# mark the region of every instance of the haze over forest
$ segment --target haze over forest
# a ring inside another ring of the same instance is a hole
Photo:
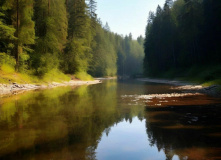
[[[40,77],[46,77],[50,75],[73,74],[77,77],[87,77],[88,73],[93,76],[97,77],[104,76],[114,76],[118,74],[122,74],[129,75],[138,73],[142,73],[142,63],[144,55],[143,48],[143,38],[139,37],[137,40],[133,40],[131,34],[124,37],[110,31],[110,28],[107,23],[103,25],[96,15],[96,7],[97,3],[93,0],[88,1],[70,0],[51,0],[43,1],[25,0],[21,1],[7,0],[0,1],[0,26],[1,30],[0,43],[0,63],[3,69],[8,70],[8,68],[15,68],[17,72],[25,74],[34,75]]]

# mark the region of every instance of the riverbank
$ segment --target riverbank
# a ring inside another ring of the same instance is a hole
[[[158,83],[167,84],[173,85],[172,89],[176,90],[180,90],[184,91],[206,94],[211,96],[220,97],[221,97],[221,87],[220,85],[216,85],[204,86],[203,85],[198,83],[188,82],[176,80],[161,79],[145,78],[140,78],[137,80],[142,81],[154,83]]]
[[[88,81],[76,80],[71,80],[57,83],[59,82],[53,82],[46,84],[18,84],[15,82],[11,84],[0,84],[0,97],[17,94],[32,90],[47,89],[58,87],[67,86],[73,86],[88,85],[97,84],[102,82],[99,80]]]

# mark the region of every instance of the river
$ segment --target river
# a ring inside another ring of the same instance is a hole
[[[139,98],[140,95],[182,93],[182,91],[172,89],[171,85],[160,84],[141,82],[135,80],[131,81],[125,81],[107,80],[100,84],[87,86],[73,87],[60,87],[46,90],[32,91],[22,94],[10,97],[0,98],[0,160],[20,159],[25,160],[122,160],[185,160],[221,159],[221,103],[220,99],[202,95],[163,98],[157,99],[152,97],[145,99]]]

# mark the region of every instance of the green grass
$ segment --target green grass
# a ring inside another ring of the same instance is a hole
[[[87,81],[94,80],[92,76],[85,72],[79,72],[73,75],[78,79],[85,81]]]
[[[44,75],[45,76],[40,77],[29,74],[27,74],[19,73],[15,72],[14,68],[9,66],[10,65],[1,65],[0,68],[0,83],[5,84],[7,84],[15,82],[20,84],[24,84],[28,83],[33,84],[45,84],[53,82],[59,82],[70,81],[72,76],[73,75],[66,75],[60,71],[56,69],[52,70]],[[79,72],[74,75],[75,78],[85,81],[94,80],[92,76],[91,76],[85,72]]]
[[[52,70],[44,75],[42,78],[42,81],[47,83],[50,82],[57,82],[70,81],[71,79],[71,78],[60,71],[56,69],[55,69],[53,70]]]
[[[23,83],[32,83],[36,82],[35,83],[39,81],[37,77],[25,74],[20,73],[16,73],[13,66],[12,68],[11,66],[6,64],[2,64],[0,67],[0,83],[2,83],[7,84],[12,82]]]
[[[159,78],[174,79],[187,81],[201,84],[204,86],[217,85],[221,85],[221,65],[215,65],[217,66],[212,65],[210,66],[196,66],[192,67],[189,69],[172,69],[168,71],[163,73],[156,77]]]
[[[10,67],[12,66],[6,64],[2,64],[0,67],[1,70],[7,74],[11,74],[15,72],[15,71],[14,67]]]
[[[217,66],[208,66],[194,67],[189,70],[186,75],[187,79],[200,83],[205,86],[215,85],[216,84],[221,85],[221,66],[219,65],[215,65]]]
[[[70,81],[72,76],[70,75],[66,75],[60,71],[56,69],[52,70],[44,75],[45,76],[40,77],[29,74],[19,73],[15,72],[14,67],[12,67],[9,65],[4,64],[0,66],[0,83],[5,84],[7,84],[15,82],[20,84],[24,84],[28,83],[33,84],[45,84],[53,82],[59,82]],[[86,81],[94,80],[92,76],[91,76],[85,72],[79,72],[75,74],[74,77],[81,80]]]
[[[0,53],[0,83],[7,84],[15,82],[21,84],[27,83],[38,84],[42,84],[54,82],[59,82],[70,81],[73,76],[71,75],[66,75],[57,69],[53,69],[49,71],[41,76],[37,76],[32,73],[35,73],[31,71],[26,69],[27,70],[22,71],[22,73],[15,72],[15,67],[16,63],[14,58],[10,56],[5,53]],[[88,80],[93,80],[93,77],[88,74],[85,72],[79,72],[74,75],[78,79],[87,81]]]

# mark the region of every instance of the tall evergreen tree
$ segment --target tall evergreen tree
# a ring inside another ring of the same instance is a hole
[[[166,72],[172,71],[175,72],[179,70],[187,71],[189,69],[194,66],[203,67],[216,64],[219,65],[221,56],[220,55],[220,28],[219,26],[220,22],[221,12],[220,8],[221,4],[219,1],[211,0],[180,0],[174,1],[172,6],[172,0],[166,0],[163,9],[158,6],[156,14],[152,13],[150,14],[148,22],[146,29],[145,41],[144,46],[145,51],[144,66],[145,73],[148,75],[157,76],[161,75]],[[214,76],[209,75],[209,79]]]
[[[90,18],[85,1],[79,0],[68,0],[69,23],[68,40],[68,44],[66,50],[66,60],[67,64],[65,64],[65,68],[66,72],[70,73],[83,72],[87,72],[89,66],[89,62],[92,56],[91,51],[90,44],[92,40],[90,32],[91,28],[90,23]]]
[[[11,52],[14,46],[13,43],[16,39],[14,35],[15,31],[15,28],[7,21],[12,21],[6,17],[8,17],[8,10],[11,10],[12,5],[5,3],[7,2],[2,0],[0,3],[0,52],[3,52],[11,54]]]
[[[48,1],[40,0],[36,0],[35,3],[35,12],[36,30],[37,42],[35,50],[35,54],[33,56],[33,66],[38,70],[36,71],[40,74],[44,74],[53,69],[58,69],[59,67],[60,62],[61,58],[59,58],[61,55],[63,51],[64,47],[66,43],[68,23],[67,18],[67,16],[65,0],[46,0]]]
[[[24,71],[28,68],[27,61],[29,59],[29,55],[32,50],[31,49],[31,44],[32,46],[35,42],[35,38],[34,23],[33,19],[33,0],[6,0],[8,1],[4,1],[3,8],[7,8],[10,10],[7,15],[9,18],[7,20],[8,23],[13,25],[15,29],[15,35],[16,39],[14,42],[14,54],[16,61],[16,70]]]

